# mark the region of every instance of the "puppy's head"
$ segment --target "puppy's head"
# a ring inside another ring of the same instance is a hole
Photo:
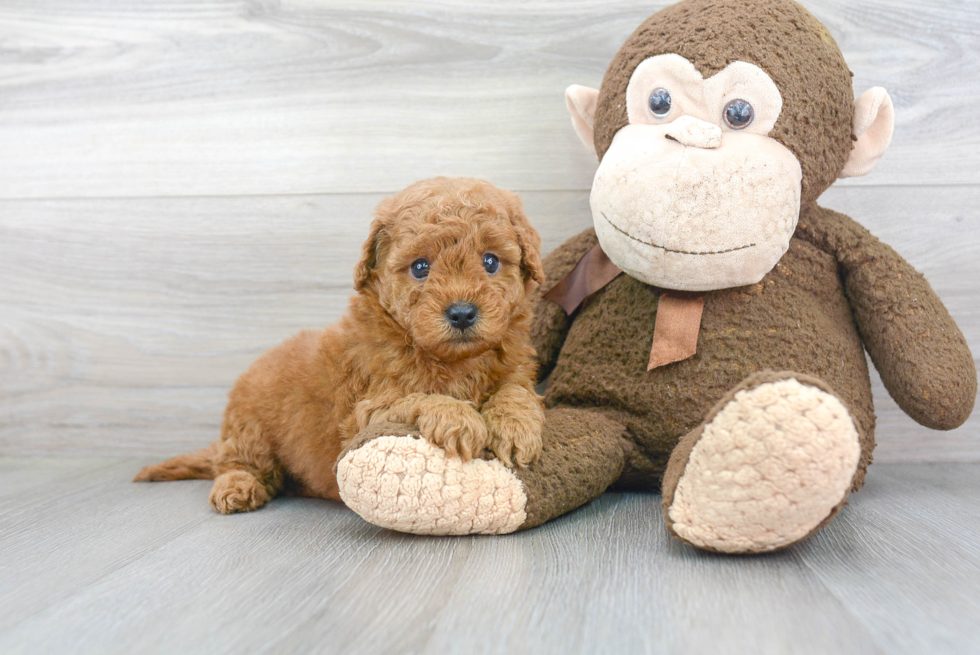
[[[379,204],[361,260],[355,270],[355,288],[363,294],[376,295],[381,306],[403,328],[418,347],[442,359],[456,359],[476,355],[501,343],[514,323],[526,314],[526,297],[535,286],[545,280],[540,258],[540,237],[525,217],[519,198],[484,181],[470,178],[435,178],[417,183]]]

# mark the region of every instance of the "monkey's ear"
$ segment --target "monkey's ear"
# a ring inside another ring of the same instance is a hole
[[[571,85],[565,91],[566,105],[571,116],[573,127],[582,142],[593,154],[597,154],[594,142],[594,121],[599,90],[579,85]]]
[[[894,127],[894,111],[892,101],[886,90],[880,87],[873,87],[860,96],[855,102],[854,110],[853,131],[856,141],[840,177],[852,177],[865,175],[870,172],[887,149],[891,141]]]
[[[373,272],[378,264],[380,251],[387,245],[387,234],[385,230],[385,221],[379,216],[372,221],[369,238],[362,247],[362,254],[361,259],[354,269],[354,287],[357,292],[363,291],[371,279]]]

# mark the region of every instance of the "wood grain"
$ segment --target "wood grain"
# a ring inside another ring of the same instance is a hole
[[[16,488],[4,478],[2,489],[0,548],[4,553],[2,579],[4,607],[0,617],[0,633],[76,593],[115,570],[122,568],[209,516],[206,495],[192,494],[198,503],[180,502],[192,488],[187,485],[173,485],[168,495],[148,493],[152,485],[125,485],[132,476],[134,460],[97,461],[80,459],[71,465],[51,466],[46,459],[23,459],[17,463],[23,472],[48,480],[42,487]],[[61,475],[51,475],[51,467]]]
[[[922,652],[967,653],[975,649],[980,633],[980,577],[980,507],[977,503],[979,487],[975,466],[935,465],[885,465],[869,474],[867,487],[852,497],[852,506],[839,517],[839,530],[824,531],[798,549],[798,555],[836,597],[866,626],[885,652]]]
[[[167,455],[200,447],[216,437],[226,394],[236,377],[262,352],[302,328],[324,326],[341,316],[351,290],[351,272],[379,194],[334,194],[317,196],[0,201],[0,429],[0,453],[145,454]],[[975,352],[980,352],[980,313],[975,280],[980,279],[980,190],[970,187],[836,188],[825,194],[822,203],[859,219],[926,274],[959,322]],[[980,460],[980,444],[975,437],[979,418],[948,434],[920,428],[900,411],[876,380],[879,425],[877,461]],[[524,192],[528,216],[543,234],[545,252],[592,224],[587,192]]]
[[[195,2],[95,0],[81,4],[68,0],[17,1],[0,5],[0,198],[237,195],[394,191],[419,178],[445,174],[481,176],[514,190],[579,190],[589,188],[596,163],[575,139],[564,107],[563,90],[572,82],[597,86],[614,51],[644,18],[670,2],[599,1],[553,2],[371,1],[354,0],[285,2],[229,0]],[[855,92],[882,84],[895,98],[897,128],[893,147],[874,174],[845,184],[976,184],[980,179],[980,133],[975,129],[980,93],[980,11],[974,2],[937,0],[809,0],[804,4],[831,28],[855,73]]]
[[[370,526],[337,503],[285,497],[250,515],[220,516],[206,505],[208,481],[133,485],[128,477],[146,461],[130,459],[91,461],[27,458],[0,461],[0,470],[50,480],[43,490],[20,491],[0,476],[0,558],[4,593],[0,597],[0,652],[7,653],[452,653],[780,653],[968,653],[980,638],[980,535],[979,464],[876,465],[867,485],[826,529],[804,544],[774,555],[746,558],[704,554],[666,538],[657,495],[610,493],[572,514],[528,532],[501,537],[432,538],[401,535]]]

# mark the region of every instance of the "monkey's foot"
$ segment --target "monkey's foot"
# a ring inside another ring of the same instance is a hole
[[[663,483],[663,504],[668,530],[681,540],[702,549],[728,553],[760,553],[784,548],[804,539],[826,524],[845,502],[858,465],[861,450],[857,430],[845,406],[821,381],[803,376],[766,373],[751,377],[697,429],[686,436],[673,451]]]
[[[437,535],[496,534],[513,532],[525,522],[527,497],[518,478],[499,461],[476,459],[464,462],[458,457],[447,457],[443,450],[424,439],[408,436],[379,436],[344,454],[337,466],[337,479],[341,496],[345,504],[370,523],[400,532]]]

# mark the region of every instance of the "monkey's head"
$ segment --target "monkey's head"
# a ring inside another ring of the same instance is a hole
[[[854,100],[850,72],[835,41],[819,21],[793,0],[687,0],[654,14],[629,37],[609,66],[599,90],[572,85],[565,96],[578,137],[601,159],[590,194],[594,225],[603,250],[616,265],[630,275],[659,288],[700,291],[754,284],[773,268],[788,248],[801,212],[838,178],[868,173],[890,144],[893,125],[892,101],[884,90],[876,87]]]

